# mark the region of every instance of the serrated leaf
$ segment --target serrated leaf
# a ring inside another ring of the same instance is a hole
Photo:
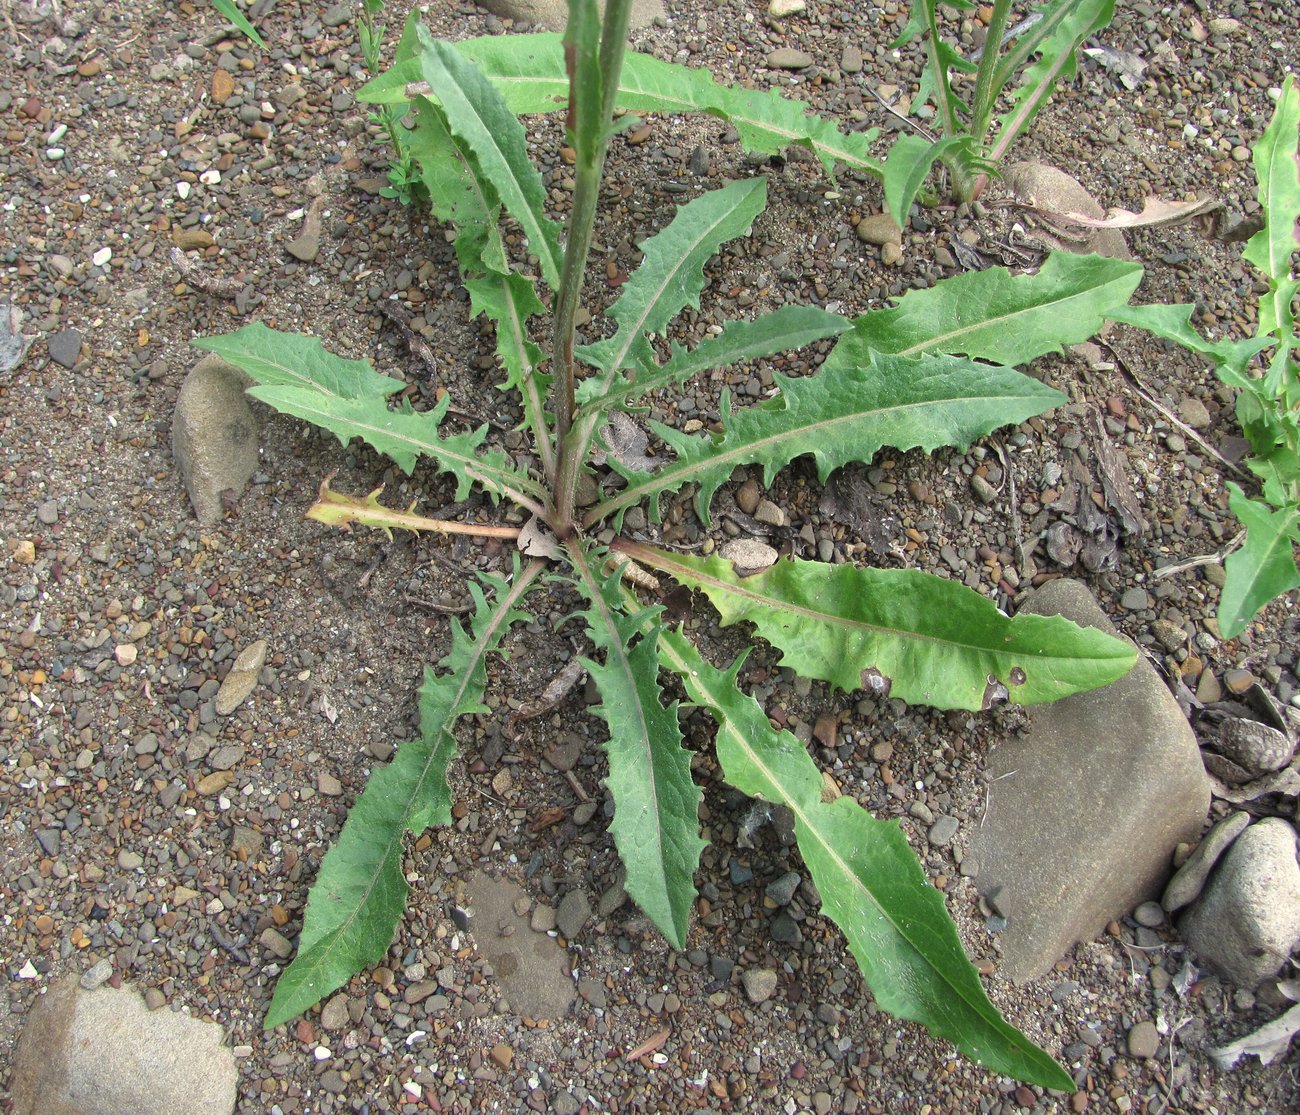
[[[1300,586],[1300,573],[1293,550],[1300,541],[1300,509],[1292,504],[1273,511],[1262,503],[1248,499],[1237,485],[1228,482],[1230,510],[1247,529],[1244,545],[1225,560],[1225,579],[1218,612],[1220,630],[1225,638],[1234,638],[1241,633],[1254,615],[1271,600]]]
[[[705,594],[721,616],[723,627],[745,620],[782,653],[782,665],[845,690],[868,688],[913,703],[943,708],[982,709],[1002,698],[1025,705],[1049,702],[1110,683],[1127,672],[1136,659],[1133,647],[1100,631],[1080,627],[1062,618],[1022,614],[1008,619],[988,599],[960,583],[915,570],[872,569],[795,559],[785,560],[744,578],[723,558],[674,553],[641,543],[618,541],[618,551]]]
[[[907,225],[910,208],[935,162],[943,158],[949,151],[970,143],[968,136],[948,136],[935,141],[930,141],[904,132],[895,139],[885,159],[882,176],[887,211],[900,228]]]
[[[441,108],[422,96],[413,103],[416,126],[407,147],[411,159],[418,165],[434,217],[455,226],[457,257],[463,272],[472,274],[481,269],[504,275],[510,271],[499,226],[501,203],[489,177],[480,172],[467,145],[453,137]]]
[[[844,348],[857,332],[844,335],[817,374],[796,379],[777,375],[778,397],[732,414],[724,406],[722,435],[715,437],[692,437],[655,422],[654,431],[675,450],[678,457],[650,476],[629,475],[626,488],[596,505],[588,517],[589,524],[651,496],[651,512],[658,517],[657,496],[692,482],[699,485],[695,501],[696,512],[707,525],[712,495],[738,465],[758,463],[764,467],[764,483],[769,483],[776,471],[800,455],[811,454],[823,483],[832,469],[853,461],[868,460],[882,447],[933,449],[945,444],[963,447],[992,430],[1041,413],[1065,401],[1063,394],[1009,368],[984,365],[947,356],[906,357],[863,352],[860,343]]]
[[[1249,363],[1254,356],[1275,342],[1268,336],[1209,342],[1189,323],[1196,306],[1183,304],[1175,305],[1157,304],[1118,307],[1105,312],[1108,319],[1144,329],[1161,338],[1174,341],[1190,351],[1206,356],[1214,363],[1221,379],[1230,386],[1254,390],[1256,386],[1247,371]]]
[[[230,333],[191,340],[194,347],[213,352],[245,372],[259,385],[307,388],[326,396],[342,399],[385,399],[403,389],[402,381],[375,372],[369,361],[343,358],[327,351],[316,337],[276,331],[259,322],[254,322]]]
[[[469,147],[484,178],[490,181],[507,210],[518,221],[529,241],[530,250],[538,257],[544,279],[553,287],[558,285],[561,266],[558,225],[545,215],[546,189],[529,156],[526,133],[498,90],[480,68],[449,43],[436,41],[421,27],[420,72],[438,100],[452,134]]]
[[[1294,329],[1292,303],[1300,286],[1292,271],[1292,257],[1300,247],[1300,164],[1296,149],[1300,141],[1300,90],[1296,90],[1294,74],[1287,76],[1272,119],[1253,149],[1253,159],[1258,181],[1258,198],[1265,216],[1265,224],[1247,243],[1244,258],[1262,271],[1270,280],[1270,293],[1259,305],[1259,333],[1278,333],[1279,338],[1292,336]]]
[[[1013,107],[999,118],[997,131],[988,151],[991,160],[1000,160],[1017,137],[1021,135],[1049,97],[1059,80],[1073,77],[1077,69],[1076,49],[1085,38],[1109,24],[1113,17],[1115,0],[1058,0],[1055,5],[1046,5],[1045,9],[1064,10],[1059,25],[1037,47],[1038,59],[1023,72],[1020,83],[1008,92]],[[1010,76],[1004,67],[999,70],[1005,83]]]
[[[720,334],[706,337],[692,351],[674,343],[671,356],[662,366],[617,380],[606,394],[598,394],[596,380],[585,380],[579,390],[579,401],[584,404],[607,405],[610,400],[621,402],[663,387],[682,384],[700,372],[723,368],[800,348],[826,338],[840,335],[852,328],[852,321],[813,306],[787,305],[751,321],[733,321],[726,324]],[[647,359],[642,366],[651,367]]]
[[[268,1030],[301,1014],[360,971],[384,958],[404,909],[408,891],[402,868],[405,833],[418,834],[430,826],[451,823],[451,801],[445,772],[457,749],[452,730],[460,717],[489,711],[483,700],[486,683],[486,661],[512,623],[529,617],[517,607],[545,564],[536,561],[515,576],[513,585],[485,576],[497,591],[490,605],[476,582],[467,583],[476,605],[469,635],[453,620],[451,652],[439,662],[440,674],[428,668],[420,692],[421,737],[400,745],[391,764],[376,769],[350,811],[338,840],[324,859],[311,891],[296,957],[280,977],[264,1023]]]
[[[575,351],[581,359],[613,376],[629,365],[629,354],[647,334],[660,333],[685,305],[699,308],[699,296],[704,284],[703,267],[723,243],[747,233],[766,202],[766,179],[755,178],[710,191],[679,208],[669,225],[642,243],[643,261],[629,279],[617,301],[606,311],[620,326],[614,336]]]
[[[863,348],[909,356],[927,352],[959,354],[1009,365],[1021,364],[1094,336],[1116,309],[1123,306],[1141,281],[1143,268],[1134,262],[1054,251],[1035,275],[1015,275],[1001,267],[957,275],[927,289],[908,292],[894,308],[869,312],[856,319],[854,333],[840,341],[844,351],[835,355],[854,360]]]
[[[547,476],[554,473],[554,450],[551,431],[547,424],[544,403],[551,378],[536,369],[547,357],[527,332],[527,321],[530,316],[543,313],[545,309],[536,294],[535,285],[522,275],[490,274],[477,279],[467,279],[465,284],[471,298],[471,317],[483,313],[496,327],[497,352],[508,375],[504,386],[518,391],[524,406],[524,424],[530,430]]]
[[[389,409],[384,400],[370,398],[352,399],[331,397],[309,388],[272,386],[251,388],[248,393],[278,410],[304,419],[334,434],[344,446],[356,436],[393,460],[408,475],[420,457],[427,457],[456,478],[458,500],[465,498],[476,483],[495,496],[506,496],[536,512],[546,496],[540,484],[512,466],[500,451],[479,452],[486,437],[486,426],[468,433],[442,435],[437,431],[451,401],[447,395],[429,412],[415,412],[407,402],[397,410]]]
[[[736,128],[745,151],[752,154],[775,154],[794,144],[812,150],[829,172],[837,162],[880,176],[882,166],[868,151],[879,134],[878,128],[859,133],[842,133],[832,122],[814,115],[807,104],[769,89],[762,91],[718,84],[705,69],[680,66],[630,51],[625,55],[615,107],[628,112],[677,114],[701,112],[723,119]],[[543,34],[477,37],[456,44],[457,49],[478,62],[502,92],[512,111],[518,114],[549,113],[566,107],[569,91],[560,35]],[[408,99],[405,86],[421,77],[413,67],[396,67],[361,88],[358,98],[373,103],[396,103]]]
[[[607,785],[616,805],[610,829],[627,873],[625,889],[677,950],[684,950],[695,893],[693,877],[705,842],[699,836],[698,806],[702,794],[691,778],[690,753],[683,748],[676,703],[663,706],[658,678],[659,606],[625,613],[618,572],[602,575],[581,542],[568,545],[578,586],[589,602],[583,613],[592,642],[604,653],[604,662],[583,660],[602,698],[595,710],[609,726]]]
[[[774,730],[757,701],[739,691],[736,681],[744,655],[725,672],[714,668],[680,632],[665,631],[660,640],[661,661],[681,676],[689,699],[710,710],[718,726],[716,752],[727,782],[751,796],[787,806],[794,816],[797,843],[822,901],[822,909],[842,930],[877,1004],[891,1014],[920,1023],[992,1071],[1059,1090],[1073,1091],[1073,1082],[1064,1069],[1003,1020],[988,999],[966,955],[939,893],[928,884],[918,861],[897,823],[875,820],[847,796],[824,804],[820,771],[803,746],[789,732]]]

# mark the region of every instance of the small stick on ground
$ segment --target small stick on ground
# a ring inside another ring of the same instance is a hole
[[[1251,474],[1245,469],[1229,460],[1203,438],[1192,428],[1182,421],[1168,408],[1159,402],[1146,385],[1131,368],[1114,346],[1107,344],[1107,348],[1115,360],[1116,365],[1138,393],[1181,432],[1195,442],[1210,455],[1227,469],[1242,477],[1250,478]]]
[[[507,719],[505,730],[507,737],[517,741],[523,735],[517,730],[520,721],[536,718],[552,710],[560,704],[585,673],[585,668],[580,659],[575,656],[569,659],[558,673],[552,678],[536,701],[530,702],[511,714]]]
[[[1153,579],[1160,579],[1204,565],[1220,564],[1244,542],[1246,530],[1241,530],[1223,547],[1217,552],[1192,558],[1185,561],[1157,569],[1153,574]]]

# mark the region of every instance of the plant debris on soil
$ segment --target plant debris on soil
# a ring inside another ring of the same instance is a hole
[[[385,138],[353,95],[365,80],[350,5],[281,0],[252,6],[269,51],[256,51],[205,4],[0,1],[0,296],[14,365],[1,372],[0,895],[0,1066],[43,987],[103,960],[165,1007],[223,1023],[239,1061],[239,1112],[756,1110],[773,1112],[1296,1111],[1298,1055],[1220,1070],[1203,1051],[1257,1030],[1284,1006],[1204,974],[1189,990],[1175,978],[1191,958],[1173,930],[1120,919],[1026,986],[998,979],[998,954],[964,852],[984,806],[983,757],[1024,713],[947,714],[799,680],[755,653],[742,676],[771,716],[809,744],[842,791],[904,826],[1003,1013],[1069,1067],[1081,1091],[1069,1098],[993,1077],[917,1029],[877,1011],[842,940],[808,896],[788,830],[720,782],[703,716],[688,717],[707,838],[689,950],[675,954],[622,894],[602,786],[601,725],[586,714],[581,681],[552,708],[529,707],[582,647],[559,588],[512,637],[453,773],[456,825],[413,841],[407,864],[413,899],[385,965],[354,978],[339,1009],[263,1033],[261,1020],[302,920],[306,889],[369,770],[416,730],[414,692],[425,664],[442,657],[471,572],[510,567],[504,545],[332,531],[302,518],[322,480],[445,517],[493,519],[491,505],[453,506],[450,486],[423,467],[408,479],[370,451],[266,414],[260,472],[215,528],[198,527],[169,452],[172,406],[201,336],[264,320],[405,379],[417,407],[448,391],[457,422],[488,425],[507,450],[522,448],[485,329],[471,321],[443,230],[387,197]],[[709,551],[739,538],[821,560],[925,567],[961,579],[1010,611],[1037,579],[1067,570],[1085,579],[1120,628],[1203,701],[1215,700],[1227,671],[1247,671],[1285,703],[1297,700],[1295,601],[1277,600],[1234,642],[1214,637],[1221,566],[1209,562],[1157,579],[1156,570],[1223,550],[1237,531],[1224,488],[1236,428],[1229,394],[1198,360],[1121,327],[1032,370],[1069,394],[1070,405],[960,452],[885,454],[821,487],[799,461],[763,491],[757,470],[718,494],[712,532],[697,523],[687,495],[666,504],[661,539]],[[1033,266],[1043,254],[1032,220],[996,185],[973,207],[915,209],[896,253],[866,241],[857,226],[883,207],[879,183],[845,173],[834,183],[801,151],[754,166],[720,120],[652,118],[614,143],[586,308],[594,315],[615,297],[641,239],[670,220],[675,205],[730,176],[767,173],[771,203],[750,236],[723,249],[683,342],[697,342],[718,321],[800,301],[857,314],[971,265]],[[1300,49],[1300,8],[1268,0],[1123,5],[1097,42],[1147,63],[1136,85],[1088,57],[1013,152],[1074,173],[1104,206],[1140,211],[1146,198],[1214,198],[1245,219],[1257,210],[1249,152]],[[759,0],[669,0],[666,20],[634,34],[636,49],[710,69],[720,81],[784,87],[850,129],[903,127],[880,103],[916,95],[922,54],[890,50],[907,6],[818,2],[780,21]],[[578,999],[563,1018],[539,1020],[512,1007],[465,917],[467,882],[478,872],[520,883],[531,924],[563,936]],[[1147,273],[1137,301],[1195,302],[1198,326],[1223,337],[1247,332],[1259,286],[1234,244],[1186,223],[1127,234]],[[774,374],[812,371],[824,348],[712,375],[654,403],[653,417],[692,431],[715,421],[724,386],[742,403],[765,398]],[[432,4],[426,20],[450,38],[522,29],[469,3]],[[225,717],[215,695],[239,653],[261,639],[268,652],[251,695]],[[529,122],[558,217],[571,187],[554,119]],[[1058,525],[1097,494],[1094,529],[1071,539]],[[960,822],[950,843],[926,841],[935,815]],[[796,71],[767,64],[781,47],[812,56]],[[731,661],[740,637],[718,631],[715,661]],[[981,32],[974,10],[959,32],[969,54]],[[385,12],[391,42],[410,4]]]

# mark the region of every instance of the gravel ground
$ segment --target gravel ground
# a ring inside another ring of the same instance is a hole
[[[104,960],[157,1004],[223,1022],[241,1060],[240,1112],[768,1110],[772,1112],[1295,1111],[1298,1057],[1219,1074],[1200,1050],[1271,1020],[1278,1004],[1204,978],[1181,996],[1170,985],[1187,956],[1171,930],[1122,920],[1029,986],[1003,982],[963,854],[983,807],[982,756],[1021,714],[950,715],[826,691],[753,658],[746,678],[771,715],[805,738],[845,791],[905,826],[1008,1018],[1065,1059],[1082,1090],[1070,1099],[994,1078],[874,1007],[838,934],[786,876],[802,867],[779,823],[765,823],[720,782],[701,720],[690,718],[709,839],[689,951],[675,954],[619,892],[616,859],[603,822],[601,724],[583,713],[582,693],[511,741],[503,722],[580,644],[558,593],[510,643],[490,687],[495,710],[467,732],[454,784],[457,824],[412,844],[415,899],[384,966],[354,979],[339,1010],[264,1034],[259,1021],[300,924],[307,886],[369,769],[412,733],[418,675],[448,648],[447,621],[470,567],[501,568],[508,555],[430,541],[333,534],[301,517],[324,474],[355,493],[387,480],[394,502],[449,503],[451,489],[422,469],[409,481],[366,451],[269,416],[260,474],[217,529],[198,529],[170,461],[169,418],[197,336],[255,321],[316,333],[334,350],[409,377],[416,399],[444,386],[469,415],[508,430],[516,413],[495,395],[491,341],[467,317],[443,233],[381,196],[385,148],[353,94],[364,78],[354,32],[338,9],[292,0],[263,5],[267,55],[226,34],[206,4],[80,2],[41,22],[16,0],[0,67],[0,297],[21,307],[37,340],[23,365],[0,381],[0,535],[4,540],[0,650],[0,959],[0,1063],[6,1062],[34,996],[53,979]],[[708,547],[742,535],[808,556],[943,570],[1012,607],[1031,581],[1059,569],[1039,546],[1033,570],[1015,561],[1015,544],[1049,528],[1072,449],[1119,448],[1151,530],[1120,545],[1114,569],[1084,575],[1119,626],[1194,690],[1210,696],[1229,670],[1249,670],[1286,702],[1296,697],[1295,607],[1279,602],[1235,642],[1214,637],[1215,565],[1156,580],[1156,568],[1217,550],[1233,536],[1220,463],[1148,400],[1154,398],[1215,445],[1234,433],[1229,397],[1195,361],[1119,329],[1104,349],[1041,362],[1040,374],[1069,393],[1072,405],[961,453],[884,455],[823,491],[800,462],[760,492],[755,478],[719,493],[713,534],[682,505],[667,507],[667,537]],[[1300,54],[1300,16],[1289,4],[1127,4],[1101,41],[1147,59],[1146,82],[1131,92],[1089,61],[1017,150],[1074,172],[1104,204],[1139,209],[1144,196],[1218,196],[1242,214],[1255,207],[1246,150],[1270,117],[1269,93]],[[772,203],[751,238],[722,252],[701,311],[685,315],[684,340],[731,316],[810,299],[856,313],[957,270],[953,240],[1010,263],[1020,236],[998,190],[975,209],[916,215],[894,266],[854,231],[881,204],[877,185],[845,175],[834,192],[818,167],[795,154],[768,169]],[[802,17],[770,23],[760,2],[685,3],[637,38],[639,48],[709,68],[721,79],[785,86],[850,125],[892,127],[870,88],[915,92],[920,55],[888,49],[906,6],[812,2]],[[546,1024],[515,1013],[452,908],[477,870],[518,881],[541,911],[580,891],[594,911],[569,948],[581,995],[567,1018]],[[656,120],[614,149],[611,198],[587,307],[607,305],[644,236],[712,180],[753,169],[720,121]],[[1230,245],[1178,226],[1130,238],[1147,271],[1142,301],[1195,301],[1204,326],[1235,336],[1252,320],[1256,282]],[[214,695],[239,651],[262,638],[270,649],[254,695],[221,717]],[[716,418],[721,376],[656,405],[656,417],[686,426]],[[435,350],[434,370],[417,361],[377,307],[396,295]],[[471,4],[433,5],[432,25],[455,37],[506,28]],[[762,397],[773,372],[799,373],[820,356],[809,351],[732,376],[740,400]],[[207,275],[240,281],[234,301],[204,293],[167,261],[173,242]],[[770,51],[805,50],[814,64],[794,72],[766,67]],[[546,177],[562,213],[567,168],[554,156]],[[926,842],[937,815],[960,822],[950,844]],[[309,211],[321,218],[317,255],[299,240]],[[536,127],[543,159],[560,147],[554,122]],[[740,646],[730,632],[717,634],[715,661]]]

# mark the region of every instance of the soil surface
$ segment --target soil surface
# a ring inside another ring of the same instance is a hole
[[[1202,1050],[1253,1030],[1280,1012],[1275,996],[1237,991],[1208,974],[1179,994],[1187,953],[1171,929],[1118,921],[1032,985],[998,979],[996,945],[961,857],[982,810],[986,748],[1021,722],[1019,711],[949,715],[801,682],[756,653],[743,678],[772,716],[802,736],[845,791],[906,828],[1006,1016],[1067,1063],[1082,1091],[1071,1099],[996,1078],[874,1006],[838,933],[803,894],[766,889],[802,866],[785,831],[720,782],[703,717],[688,718],[708,838],[688,952],[676,954],[620,894],[603,789],[603,722],[586,713],[584,690],[512,738],[504,721],[584,645],[564,591],[533,598],[535,622],[512,633],[489,686],[494,711],[467,728],[453,778],[457,823],[411,844],[412,903],[385,963],[346,987],[347,1016],[262,1031],[261,1020],[319,863],[371,768],[414,732],[416,684],[449,647],[448,625],[471,571],[509,569],[501,547],[332,531],[302,518],[322,478],[434,513],[495,518],[422,466],[408,479],[369,451],[267,415],[261,472],[216,528],[198,528],[169,453],[172,404],[197,354],[188,341],[254,320],[319,336],[330,349],[407,379],[416,406],[445,388],[462,423],[488,422],[507,448],[518,449],[515,405],[497,392],[492,337],[469,317],[443,231],[379,192],[387,170],[383,136],[353,95],[366,78],[349,7],[285,0],[255,6],[269,51],[252,50],[203,3],[4,0],[0,78],[0,297],[22,309],[33,349],[0,383],[0,536],[4,541],[0,646],[0,959],[0,1064],[6,1063],[33,1000],[49,982],[103,960],[160,1004],[223,1023],[240,1059],[240,1111],[650,1111],[695,1108],[781,1112],[1296,1111],[1298,1055],[1220,1073]],[[1218,565],[1155,578],[1156,568],[1220,551],[1236,533],[1217,451],[1238,435],[1228,394],[1198,361],[1119,328],[1100,346],[1035,366],[1072,404],[961,453],[885,454],[821,489],[804,461],[757,494],[742,476],[716,496],[710,530],[681,502],[665,501],[665,537],[690,546],[749,536],[806,557],[928,568],[965,580],[1010,610],[1035,579],[1063,570],[1044,549],[1069,454],[1117,448],[1148,526],[1076,568],[1120,627],[1192,691],[1211,697],[1229,670],[1249,670],[1285,702],[1297,692],[1294,602],[1278,601],[1237,641],[1217,639]],[[855,231],[882,203],[878,183],[846,173],[834,184],[801,153],[755,163],[721,121],[654,119],[615,144],[587,308],[596,315],[677,203],[731,177],[767,173],[771,203],[752,234],[717,256],[701,310],[684,315],[680,340],[694,343],[715,323],[796,300],[859,313],[973,263],[1036,264],[1032,224],[996,184],[977,207],[916,210],[894,265]],[[1241,216],[1256,209],[1249,151],[1300,48],[1300,10],[1291,4],[1128,3],[1098,41],[1149,64],[1134,90],[1089,58],[1014,151],[1069,170],[1105,205],[1139,210],[1145,197],[1216,197]],[[720,80],[782,86],[851,128],[902,126],[877,100],[915,95],[922,59],[917,49],[890,50],[907,5],[811,2],[804,14],[776,23],[757,0],[669,2],[666,22],[635,34],[636,48],[710,69]],[[594,912],[568,948],[580,995],[566,1017],[548,1023],[517,1014],[453,910],[474,871],[517,881],[539,908],[581,890]],[[1185,224],[1129,237],[1147,275],[1137,301],[1194,302],[1201,327],[1229,337],[1247,331],[1260,284],[1232,244]],[[655,418],[682,425],[715,421],[724,385],[743,403],[765,396],[773,373],[811,371],[825,348],[710,377],[655,405]],[[213,696],[240,649],[261,638],[270,646],[260,686],[229,718],[216,715]],[[429,23],[452,38],[511,29],[472,4],[431,4]],[[558,121],[533,128],[558,217],[568,203]],[[237,298],[207,293],[168,259],[178,242],[203,277],[236,280]],[[397,304],[434,355],[423,361],[381,309]],[[315,210],[320,250],[308,261],[286,252]],[[950,846],[927,845],[927,813],[961,821]],[[769,69],[768,54],[786,46],[812,56],[804,69]],[[709,640],[713,661],[730,661],[744,640],[731,630]],[[1156,1023],[1152,1050],[1129,1045],[1141,1022]],[[391,4],[389,47],[409,6]],[[962,49],[976,49],[981,27],[965,24]]]

